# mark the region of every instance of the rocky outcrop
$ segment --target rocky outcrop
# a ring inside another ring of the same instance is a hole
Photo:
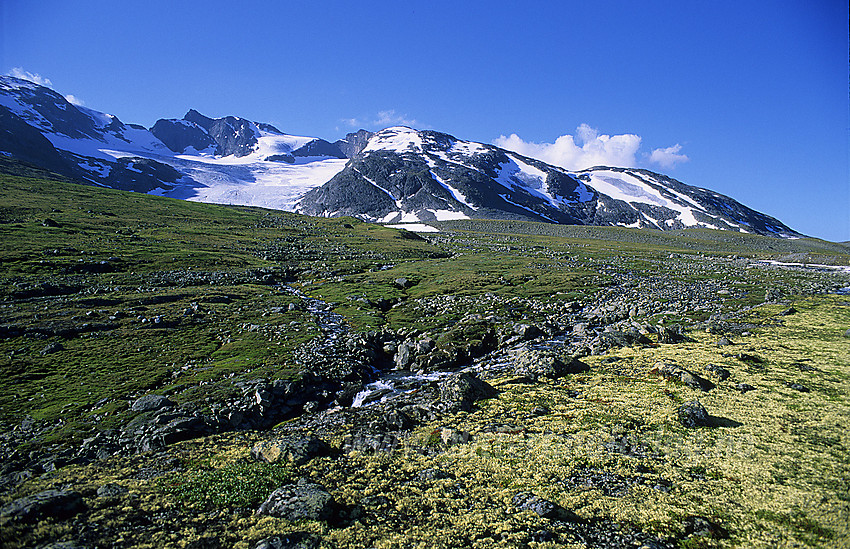
[[[196,151],[203,151],[211,147],[217,147],[216,141],[208,134],[206,129],[190,120],[159,119],[149,131],[175,153],[184,153],[190,147]]]

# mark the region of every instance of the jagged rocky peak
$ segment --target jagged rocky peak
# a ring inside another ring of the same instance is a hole
[[[334,143],[341,152],[346,158],[353,158],[365,148],[369,140],[373,135],[375,134],[364,129],[361,129],[356,132],[348,133],[345,138]]]
[[[185,153],[190,148],[198,152],[208,151],[212,148],[214,152],[217,148],[217,142],[207,133],[206,129],[197,123],[184,118],[180,120],[174,119],[159,119],[150,130],[152,134],[165,144],[169,149],[177,153]]]

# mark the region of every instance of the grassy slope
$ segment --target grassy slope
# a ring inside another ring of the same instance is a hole
[[[224,385],[203,382],[242,377],[299,375],[290,362],[291,351],[315,334],[307,314],[286,310],[289,300],[245,273],[259,269],[291,278],[308,293],[329,300],[358,328],[417,326],[426,330],[447,326],[469,312],[488,312],[490,293],[506,320],[546,319],[546,303],[592,298],[627,269],[646,276],[662,273],[671,253],[688,254],[680,261],[700,264],[698,253],[770,256],[814,253],[847,263],[846,249],[824,243],[798,242],[797,247],[771,239],[747,238],[744,249],[727,233],[703,232],[676,237],[618,229],[579,228],[575,235],[551,234],[551,227],[528,224],[521,229],[469,224],[437,247],[394,230],[343,219],[323,220],[246,208],[225,208],[46,181],[2,176],[0,183],[0,285],[3,289],[0,323],[22,329],[77,327],[88,322],[112,326],[72,337],[28,335],[0,339],[0,374],[6,380],[0,393],[0,421],[9,429],[27,415],[57,428],[36,444],[45,445],[82,437],[125,421],[127,400],[150,390],[174,394],[176,399],[198,399]],[[93,519],[119,525],[137,515],[132,506],[170,518],[150,540],[151,547],[210,536],[244,548],[264,535],[298,529],[321,530],[336,544],[470,543],[487,528],[502,530],[507,547],[519,527],[545,526],[545,520],[510,513],[510,495],[529,488],[587,517],[609,517],[664,534],[674,534],[678,518],[697,513],[720,521],[732,536],[722,546],[830,545],[848,540],[848,441],[842,418],[847,418],[850,364],[843,332],[850,324],[846,297],[800,297],[784,326],[765,321],[780,312],[774,305],[753,309],[750,320],[764,325],[734,350],[768,357],[767,367],[755,370],[711,345],[716,337],[697,333],[693,344],[616,351],[587,359],[592,372],[566,381],[529,386],[507,378],[498,383],[501,394],[475,410],[417,430],[409,446],[420,446],[435,427],[450,425],[476,433],[475,443],[430,456],[415,452],[316,460],[296,472],[322,480],[340,501],[355,503],[364,495],[385,494],[395,503],[385,523],[327,531],[321,524],[290,525],[281,520],[255,517],[232,502],[216,506],[230,526],[203,534],[202,505],[185,507],[151,481],[135,478],[145,456],[85,467],[72,466],[25,484],[16,495],[68,483],[88,494],[108,479],[118,480],[141,498],[118,510],[96,502]],[[702,373],[709,362],[730,368],[734,381],[754,384],[759,390],[741,395],[727,382],[706,395],[647,374],[649,367],[663,358]],[[253,434],[219,436],[175,445],[168,452],[202,471],[245,459]],[[679,487],[668,494],[640,485],[621,497],[603,496],[596,490],[567,490],[559,481],[587,468],[671,480]],[[671,421],[676,404],[699,397],[713,415],[740,422],[742,426],[686,431]],[[659,456],[640,460],[599,452],[599,444],[620,431],[636,432]],[[750,269],[736,284],[747,292],[724,305],[731,309],[758,303],[778,275]],[[398,481],[435,465],[463,478],[462,496],[452,480],[421,486]],[[26,544],[61,535],[68,525],[46,523],[20,540]],[[462,304],[428,317],[421,309],[449,294]],[[520,421],[522,433],[481,433],[485,424]],[[229,274],[232,278],[186,281],[188,271]],[[400,305],[385,311],[359,300],[397,299]],[[85,273],[102,260],[114,266],[112,273]],[[785,387],[784,381],[799,381],[813,390],[804,394]],[[43,356],[40,351],[50,342],[61,343],[65,350]],[[28,297],[22,292],[44,291],[44,282],[53,283],[53,294]],[[543,403],[554,413],[537,418],[529,410]],[[415,284],[403,290],[392,283],[403,276]],[[221,490],[221,479],[208,481],[210,490]],[[789,285],[806,279],[785,273]],[[567,397],[569,390],[581,390],[582,399]],[[25,534],[7,529],[6,540]]]

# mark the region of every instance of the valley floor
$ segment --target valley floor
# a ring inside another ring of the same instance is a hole
[[[850,545],[850,445],[845,424],[850,412],[850,301],[848,273],[775,265],[764,260],[848,263],[841,245],[743,237],[710,231],[676,234],[600,228],[553,228],[545,225],[469,221],[423,237],[349,219],[317,219],[276,212],[218,207],[123,194],[11,177],[3,186],[0,234],[3,240],[0,315],[0,424],[0,543],[5,547],[238,547],[247,549],[300,547],[837,547]]]

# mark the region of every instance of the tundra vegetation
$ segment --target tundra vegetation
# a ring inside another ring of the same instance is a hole
[[[850,544],[850,401],[850,277],[847,272],[813,265],[849,265],[850,246],[811,239],[783,240],[711,230],[658,231],[481,220],[439,223],[440,232],[419,235],[350,218],[314,218],[254,208],[215,206],[78,185],[3,160],[0,181],[0,542],[5,547],[265,547],[830,547]],[[809,264],[803,268],[768,262]]]

